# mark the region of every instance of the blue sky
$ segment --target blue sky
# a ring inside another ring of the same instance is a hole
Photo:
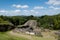
[[[15,16],[18,15],[28,15],[26,16],[31,15],[37,16],[48,15],[55,15],[59,13],[60,13],[60,0],[0,0],[0,15]]]

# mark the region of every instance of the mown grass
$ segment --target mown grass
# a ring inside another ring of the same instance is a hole
[[[0,32],[0,40],[29,40],[27,38],[19,37],[14,36],[10,35],[9,35],[6,33],[4,33]]]
[[[16,34],[19,34],[18,35],[13,35],[12,35],[7,32],[3,33],[5,32],[0,32],[0,40],[56,40],[53,38],[46,38],[40,37],[29,35],[22,34],[20,33],[21,34],[17,33]],[[19,35],[20,35],[20,36],[17,36]],[[21,35],[23,35],[22,37]]]

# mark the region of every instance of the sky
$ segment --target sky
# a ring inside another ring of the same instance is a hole
[[[55,15],[60,13],[60,0],[0,0],[0,15],[11,16],[18,16],[23,15],[27,16],[32,15],[36,16],[49,15]]]

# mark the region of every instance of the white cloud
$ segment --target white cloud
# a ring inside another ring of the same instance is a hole
[[[26,5],[18,5],[14,4],[11,6],[18,8],[28,8],[30,6]]]
[[[21,8],[28,8],[30,6],[26,5],[22,5],[24,6],[21,6]]]
[[[19,15],[21,12],[21,10],[0,10],[0,15],[4,15],[8,16],[9,15],[10,16],[15,15]]]
[[[47,4],[56,5],[60,5],[60,0],[49,0],[49,1],[45,3]]]
[[[60,10],[60,8],[52,6],[48,7],[55,10]]]
[[[23,12],[27,12],[28,14],[29,10],[23,10]]]
[[[34,9],[43,9],[45,8],[41,6],[38,6],[34,7]]]
[[[35,12],[35,10],[30,10],[31,12]]]
[[[9,11],[4,10],[0,10],[0,13],[5,13]]]
[[[51,8],[55,8],[52,6],[48,7]]]
[[[22,11],[20,10],[15,10],[12,12],[19,13]]]
[[[27,15],[32,15],[37,16],[35,15],[39,14],[39,11],[33,10],[34,9],[30,10],[22,10],[23,13],[20,14]]]
[[[30,12],[31,14],[36,16],[36,15],[40,13],[38,10],[30,10]]]
[[[17,8],[21,8],[21,5],[19,5],[13,4],[12,6]]]
[[[60,10],[56,10],[60,8],[57,7],[52,6],[48,7],[51,9],[39,10],[32,9],[30,10],[18,10],[20,9],[14,10],[0,10],[0,15],[5,15],[9,16],[22,15],[28,15],[26,16],[31,15],[37,16],[46,15],[52,15],[60,13]],[[53,9],[55,10],[52,10]],[[47,12],[46,13],[46,11],[47,11]]]

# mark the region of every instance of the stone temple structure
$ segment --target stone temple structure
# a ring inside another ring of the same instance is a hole
[[[33,35],[38,34],[40,34],[40,30],[37,25],[37,21],[35,20],[28,20],[25,24],[17,26],[19,27],[15,29],[17,30],[17,31],[29,34]]]

